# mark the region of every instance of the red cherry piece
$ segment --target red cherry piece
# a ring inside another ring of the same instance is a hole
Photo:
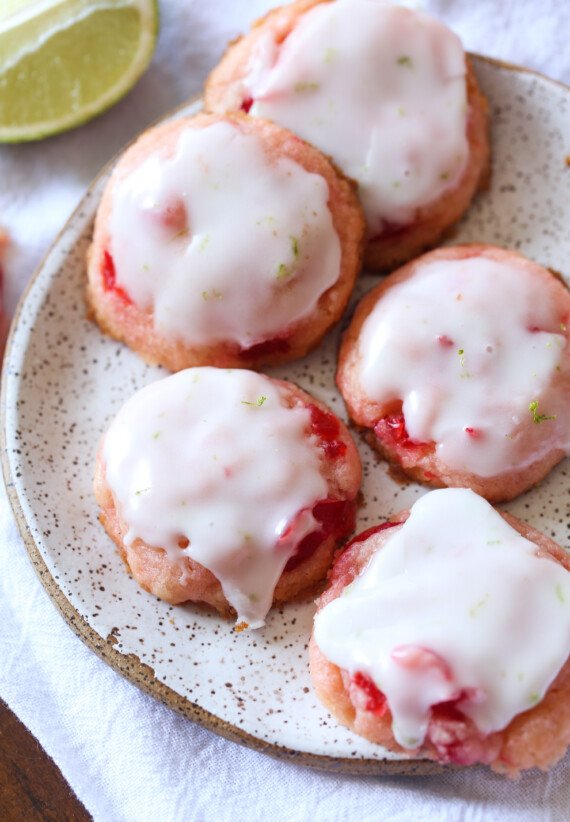
[[[290,571],[297,567],[312,556],[316,550],[328,536],[334,535],[336,539],[340,539],[354,529],[356,516],[356,502],[352,500],[339,500],[327,499],[319,502],[313,507],[313,514],[320,527],[303,538],[297,546],[295,552],[288,561],[284,569],[286,571]],[[283,532],[278,543],[288,537],[295,524],[295,519]]]
[[[414,645],[402,645],[396,647],[392,650],[391,657],[396,664],[408,670],[418,671],[437,670],[447,682],[452,682],[452,675],[449,667],[445,661],[435,652],[429,649]]]
[[[448,336],[444,334],[445,335],[438,335],[437,338],[438,343],[444,347],[449,348],[447,347],[452,347],[454,344],[453,340],[451,340]]]
[[[340,423],[334,414],[323,410],[313,404],[307,406],[311,416],[311,430],[321,441],[321,446],[328,458],[335,459],[345,455],[348,446],[341,440],[337,438],[340,432]]]
[[[403,414],[400,413],[388,416],[379,420],[373,429],[375,434],[380,441],[388,442],[400,448],[407,449],[415,449],[424,447],[428,444],[420,442],[411,439],[407,431]]]
[[[316,504],[313,509],[313,516],[319,521],[326,536],[334,534],[338,539],[350,533],[354,530],[356,517],[356,502],[354,499],[350,500],[339,500],[327,499]]]
[[[311,557],[322,543],[325,537],[321,530],[317,530],[312,532],[303,538],[296,548],[295,552],[290,558],[286,564],[284,570],[288,572],[293,570]]]
[[[103,263],[101,271],[104,291],[113,292],[118,298],[128,304],[132,304],[132,300],[124,289],[116,284],[116,271],[113,258],[109,251],[105,250],[103,257]]]
[[[175,235],[185,234],[189,233],[189,225],[188,216],[184,202],[180,198],[170,202],[158,215],[160,223],[168,230]]]
[[[253,104],[253,98],[249,97],[243,100],[241,105],[241,109],[244,113],[248,114]]]
[[[399,522],[385,522],[378,525],[366,529],[354,537],[346,546],[344,550],[346,550],[355,544],[366,541],[367,539],[375,534],[399,525]]]
[[[463,702],[467,700],[477,703],[482,701],[486,695],[476,689],[464,688],[454,699],[433,705],[427,737],[437,751],[440,761],[464,765],[479,763],[491,762],[499,753],[501,746],[500,738],[496,736],[487,736],[479,734],[470,726],[468,721],[458,706]]]
[[[290,344],[287,338],[275,338],[255,344],[248,348],[241,348],[239,352],[239,356],[244,359],[255,359],[264,356],[280,353],[287,353],[290,349]]]
[[[356,672],[352,678],[352,683],[366,694],[367,700],[365,704],[365,709],[381,717],[386,713],[387,707],[387,703],[386,698],[370,678],[361,672]]]
[[[483,437],[483,433],[481,429],[474,428],[469,426],[464,427],[465,432],[471,439],[480,439]]]
[[[371,243],[384,240],[389,237],[400,234],[407,230],[408,226],[400,224],[392,223],[388,221],[384,221],[382,227],[370,240]]]

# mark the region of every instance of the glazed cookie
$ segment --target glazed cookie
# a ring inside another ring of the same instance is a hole
[[[491,501],[510,500],[540,481],[570,450],[570,293],[561,281],[544,268],[514,252],[481,244],[439,249],[420,257],[392,275],[363,298],[341,344],[337,382],[354,422],[370,430],[369,440],[387,460],[402,468],[413,479],[433,485],[469,487]]]
[[[284,125],[331,156],[344,173],[356,180],[367,220],[366,266],[376,269],[394,267],[430,247],[465,212],[477,190],[488,182],[489,156],[487,104],[457,36],[437,20],[417,11],[374,0],[302,0],[275,10],[257,23],[250,33],[233,44],[206,83],[205,106],[216,112],[239,109]]]
[[[352,187],[319,152],[279,126],[239,114],[222,116],[200,114],[194,117],[172,121],[146,132],[120,159],[103,196],[88,257],[88,301],[93,315],[104,331],[128,344],[148,362],[176,370],[195,365],[254,367],[292,360],[306,354],[342,315],[360,267],[364,221]]]
[[[353,531],[361,471],[359,454],[346,428],[327,408],[293,384],[245,370],[227,370],[206,367],[188,369],[144,387],[123,406],[101,441],[96,464],[95,495],[101,509],[101,521],[140,586],[174,605],[188,600],[207,603],[225,615],[236,614],[238,627],[261,627],[272,603],[287,601],[310,589],[324,577],[338,543]]]
[[[490,765],[493,770],[514,776],[531,767],[548,768],[562,757],[570,744],[570,558],[556,543],[515,518],[498,512],[467,488],[432,491],[392,521],[357,536],[335,561],[326,590],[319,601],[310,651],[311,674],[318,695],[334,716],[356,733],[391,750],[445,763]]]

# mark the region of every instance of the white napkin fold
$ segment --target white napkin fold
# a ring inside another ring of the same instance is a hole
[[[265,820],[270,813],[272,820],[462,820],[567,820],[570,806],[569,756],[548,775],[532,773],[513,784],[480,768],[421,779],[349,777],[322,773],[272,759],[228,742],[196,726],[141,692],[103,663],[74,636],[56,612],[32,570],[3,491],[0,495],[0,694],[37,737],[96,820]],[[249,22],[274,4],[268,0],[163,0],[161,33],[153,65],[131,94],[108,113],[74,132],[36,144],[0,147],[0,224],[10,232],[12,243],[6,258],[6,304],[10,312],[44,252],[98,170],[131,137],[169,109],[200,91],[206,74],[219,57],[227,40],[248,27]],[[433,0],[422,5],[448,23],[461,35],[467,48],[533,67],[570,84],[570,2],[557,0]]]

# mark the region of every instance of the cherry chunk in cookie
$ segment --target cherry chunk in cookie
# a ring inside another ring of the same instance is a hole
[[[510,500],[540,481],[570,450],[570,292],[554,274],[516,253],[490,246],[473,245],[440,249],[420,257],[387,278],[361,301],[341,345],[337,381],[354,422],[368,430],[368,439],[383,456],[413,478],[432,485],[469,487],[491,501]]]
[[[408,511],[402,512],[392,520],[355,538],[335,560],[328,587],[319,600],[310,650],[311,674],[317,693],[332,714],[356,733],[391,750],[444,763],[490,765],[493,770],[513,776],[531,767],[548,768],[563,756],[570,743],[570,561],[568,555],[549,538],[511,516],[499,513],[469,489],[443,489],[426,494]]]
[[[138,583],[146,590],[173,604],[190,600],[210,604],[224,615],[236,615],[238,627],[261,627],[272,603],[286,601],[315,586],[325,575],[338,543],[353,532],[361,469],[358,452],[345,426],[326,407],[294,385],[245,370],[227,370],[207,367],[188,369],[145,387],[124,404],[101,441],[96,464],[95,495],[101,509],[100,519]]]

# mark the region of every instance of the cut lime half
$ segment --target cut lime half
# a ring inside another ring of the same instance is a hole
[[[157,0],[5,0],[0,7],[0,142],[18,142],[37,139],[64,131],[85,122],[105,110],[123,96],[134,84],[149,64],[156,41],[158,25]]]

